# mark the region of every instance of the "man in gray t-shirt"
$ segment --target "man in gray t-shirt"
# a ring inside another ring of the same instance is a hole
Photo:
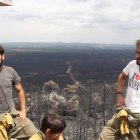
[[[12,127],[10,131],[8,128],[7,133],[9,138],[23,139],[23,138],[27,139],[32,140],[32,136],[41,135],[41,133],[26,116],[25,99],[24,91],[20,82],[21,79],[17,73],[13,68],[3,65],[3,64],[5,57],[4,53],[4,49],[0,44],[0,117],[7,113],[11,114],[13,121],[13,129]],[[18,95],[19,105],[20,105],[20,109],[18,112],[15,108],[12,96],[12,88],[14,87]],[[0,119],[0,124],[1,124],[3,119]],[[0,139],[2,135],[0,130],[0,132]]]
[[[20,78],[19,76],[13,68],[6,66],[3,65],[0,72],[0,82],[1,80],[0,85],[0,113],[3,113],[10,112],[11,108],[14,108],[14,103],[12,97],[12,86],[15,86],[17,90],[17,87],[21,93],[19,94],[19,99],[20,101],[20,94],[24,94],[23,93],[23,90],[20,84]],[[22,118],[23,120],[26,114],[25,110],[24,109],[26,108],[22,108],[21,112],[22,114]],[[24,103],[25,101],[24,102],[25,98],[22,102]],[[23,96],[25,95],[21,95]]]

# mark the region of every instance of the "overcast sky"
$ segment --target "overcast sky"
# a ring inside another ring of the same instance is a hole
[[[0,7],[0,42],[71,42],[104,43],[134,44],[135,40],[140,38],[140,0],[13,0],[13,6],[9,7]]]

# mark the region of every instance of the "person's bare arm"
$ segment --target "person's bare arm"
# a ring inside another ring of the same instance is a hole
[[[117,102],[117,106],[124,106],[125,104],[125,99],[123,95],[123,94],[122,90],[123,92],[124,82],[127,76],[123,71],[119,76],[118,81],[118,91],[116,100]]]
[[[26,113],[25,100],[25,96],[24,91],[22,87],[21,83],[17,83],[15,86],[16,91],[17,91],[19,103],[20,105],[20,111],[18,112],[19,114],[19,116],[23,121],[26,117]]]

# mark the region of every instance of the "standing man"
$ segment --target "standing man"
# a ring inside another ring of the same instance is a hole
[[[13,68],[3,65],[3,64],[5,57],[4,53],[4,49],[0,44],[0,126],[1,124],[0,131],[0,139],[2,139],[2,136],[5,136],[3,130],[1,130],[1,127],[4,126],[7,134],[8,139],[9,138],[21,139],[25,138],[26,140],[31,138],[34,134],[35,135],[39,133],[39,131],[27,117],[26,119],[26,115],[25,98],[24,91],[20,82],[21,79],[17,73]],[[12,96],[12,87],[14,87],[17,93],[20,107],[20,109],[18,112],[15,108],[15,107]],[[10,119],[11,116],[12,120],[9,125],[8,127],[8,123]],[[6,123],[4,122],[7,121]]]
[[[134,60],[128,63],[128,65],[124,68],[122,72],[119,76],[118,81],[118,91],[116,96],[117,105],[123,107],[125,106],[126,107],[126,111],[132,116],[130,118],[129,116],[127,120],[129,125],[129,130],[128,139],[131,140],[140,140],[140,40],[137,40],[136,43],[136,60]],[[109,120],[105,127],[103,129],[101,133],[100,132],[99,140],[119,140],[121,136],[120,131],[120,126],[121,124],[120,119],[116,113],[111,120]],[[128,84],[126,97],[124,97],[123,92],[124,82],[127,77],[127,75],[129,79]]]

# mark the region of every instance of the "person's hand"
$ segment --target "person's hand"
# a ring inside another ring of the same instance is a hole
[[[125,99],[123,95],[119,94],[118,94],[116,99],[117,105],[118,106],[122,107],[125,106]]]
[[[20,121],[24,121],[24,120],[26,117],[26,110],[20,110],[22,111],[18,111],[18,116],[20,120]]]

